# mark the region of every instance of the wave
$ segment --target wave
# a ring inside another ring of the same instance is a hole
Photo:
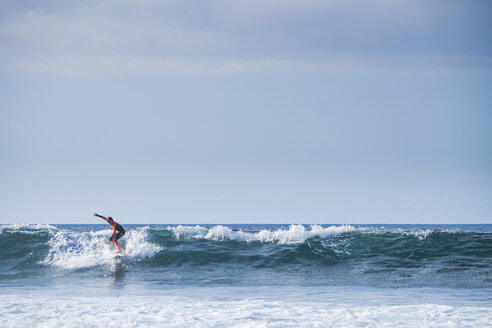
[[[340,225],[327,226],[313,225],[309,226],[297,225],[281,228],[238,229],[233,226],[151,226],[129,227],[121,242],[127,251],[125,258],[115,257],[107,243],[111,230],[98,227],[37,225],[3,225],[0,239],[0,280],[15,276],[29,278],[42,272],[46,275],[62,272],[101,272],[90,268],[103,267],[112,270],[123,262],[127,270],[138,272],[135,276],[156,274],[152,279],[184,279],[195,280],[207,277],[242,277],[246,279],[265,277],[264,270],[285,274],[293,274],[318,281],[383,281],[413,281],[413,285],[424,284],[419,280],[448,285],[461,283],[475,286],[492,285],[489,273],[492,268],[492,234],[466,231],[457,229],[451,230],[426,229],[412,230]]]
[[[0,234],[2,234],[5,230],[5,232],[10,233],[16,232],[24,234],[34,234],[40,232],[47,231],[49,232],[58,230],[55,226],[47,224],[28,224],[18,223],[20,224],[0,225]]]
[[[115,257],[107,243],[108,239],[108,231],[86,232],[75,232],[61,230],[55,233],[49,241],[50,249],[46,257],[41,263],[68,269],[73,269],[101,265],[111,265],[115,263]],[[127,250],[126,257],[130,259],[140,259],[152,256],[164,248],[160,246],[149,242],[145,239],[147,239],[148,228],[141,228],[131,230],[127,232],[125,246]]]
[[[302,225],[292,225],[287,229],[284,228],[276,230],[263,229],[258,232],[246,232],[242,230],[234,230],[228,227],[220,225],[209,228],[200,226],[184,226],[180,225],[176,227],[167,226],[167,230],[172,231],[176,238],[198,238],[214,240],[232,240],[250,242],[257,241],[267,243],[290,244],[296,244],[304,242],[309,239],[315,237],[325,238],[333,235],[355,231],[354,227],[349,225],[337,226],[332,226],[324,228],[319,225],[311,225],[309,230]]]
[[[75,269],[91,267],[102,265],[115,265],[115,256],[107,242],[110,234],[107,230],[93,231],[76,231],[65,229],[60,229],[54,226],[45,224],[39,225],[14,224],[1,226],[0,247],[5,250],[0,257],[0,263],[9,263],[8,267],[11,272],[16,272],[15,268],[22,268],[27,259],[35,259],[35,264],[45,265],[67,269]],[[125,234],[125,246],[127,247],[126,258],[136,260],[152,256],[164,248],[148,241],[149,226],[144,228],[132,229]],[[33,261],[27,261],[33,265]]]

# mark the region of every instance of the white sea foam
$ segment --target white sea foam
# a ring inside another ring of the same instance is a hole
[[[319,225],[311,225],[309,230],[301,225],[291,225],[288,230],[281,229],[273,231],[267,230],[261,230],[258,234],[259,240],[263,242],[275,242],[281,244],[290,244],[301,243],[311,238],[316,237],[326,238],[326,237],[354,231],[357,229],[350,225],[336,226],[331,226],[324,228]]]
[[[409,231],[398,231],[401,233],[408,235],[414,236],[418,238],[419,240],[423,240],[427,238],[430,234],[434,232],[434,230],[426,229],[419,229],[421,230]]]
[[[215,240],[231,240],[251,242],[258,241],[266,243],[293,244],[301,243],[309,239],[317,236],[323,238],[334,235],[355,231],[358,228],[348,225],[323,227],[319,225],[311,225],[308,230],[302,225],[292,225],[287,229],[270,230],[264,229],[258,232],[247,232],[240,230],[236,231],[224,226],[220,225],[209,228],[198,226],[184,226],[180,225],[176,227],[168,227],[167,229],[173,232],[176,238],[199,238]]]
[[[104,231],[92,232],[71,232],[60,230],[49,240],[50,249],[48,254],[42,263],[45,264],[67,269],[74,269],[99,265],[104,264],[111,264],[113,261],[113,257],[108,246],[106,244],[108,232]]]
[[[400,232],[407,235],[412,235],[416,237],[421,240],[425,239],[433,233],[440,232],[442,232],[448,234],[455,234],[464,232],[463,230],[455,229],[438,230],[428,229],[420,229],[418,230],[406,230],[408,231],[401,230],[397,230]]]
[[[55,227],[51,225],[47,224],[26,224],[20,223],[16,224],[0,225],[0,234],[4,232],[2,231],[12,232],[16,232],[26,234],[34,234],[40,231],[47,231],[52,233],[53,232],[57,231],[59,230]]]
[[[48,255],[41,263],[67,269],[75,269],[100,265],[114,265],[115,261],[114,255],[111,251],[114,245],[108,245],[108,241],[111,231],[105,230],[94,232],[77,232],[61,230],[54,234],[49,242],[50,248]],[[161,250],[160,246],[147,241],[147,229],[133,229],[128,231],[121,241],[126,245],[127,252],[126,257],[130,259],[137,259],[152,256]]]
[[[209,230],[205,227],[199,226],[200,225],[192,226],[184,226],[180,225],[176,227],[168,227],[167,229],[173,232],[177,239],[178,238],[186,238],[190,237],[197,238],[204,238],[204,237],[208,231]]]
[[[366,229],[367,232],[375,234],[393,234],[400,235],[411,236],[415,237],[420,240],[423,240],[427,238],[432,234],[438,232],[449,234],[453,234],[465,232],[464,230],[456,229],[434,230],[436,229],[414,229],[416,230],[408,229],[400,229],[402,228],[394,229],[390,229],[383,227],[377,228],[371,227],[373,228],[358,228],[361,229]]]
[[[331,327],[489,327],[492,314],[492,307],[475,301],[463,302],[456,297],[439,294],[431,294],[423,298],[403,295],[402,300],[390,295],[400,292],[367,292],[355,293],[342,289],[333,293],[299,288],[291,289],[287,293],[280,290],[271,288],[267,290],[202,288],[160,291],[148,291],[144,293],[134,294],[125,290],[124,294],[99,292],[95,295],[91,294],[75,293],[70,289],[60,295],[55,292],[43,291],[29,291],[29,297],[20,297],[16,292],[0,294],[0,327],[7,327],[132,327]],[[417,291],[418,296],[424,293]]]
[[[151,257],[162,250],[162,247],[156,244],[147,241],[148,235],[149,227],[144,227],[142,228],[138,228],[128,231],[124,238],[126,239],[125,243],[126,251],[126,255],[132,258],[142,258]]]

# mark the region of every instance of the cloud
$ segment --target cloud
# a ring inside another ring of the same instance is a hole
[[[492,42],[486,42],[490,37],[483,28],[492,24],[486,22],[491,14],[480,13],[480,7],[467,6],[456,2],[432,2],[383,0],[366,3],[351,1],[287,0],[243,1],[204,0],[191,2],[173,1],[118,1],[110,0],[67,3],[55,0],[42,4],[2,4],[8,15],[2,15],[0,23],[0,66],[17,71],[63,74],[164,74],[173,73],[196,74],[232,74],[250,72],[271,72],[303,69],[335,72],[374,71],[378,72],[399,71],[444,71],[491,70]]]
[[[224,57],[189,57],[179,56],[173,57],[127,56],[118,54],[114,55],[77,56],[73,55],[56,55],[13,61],[8,66],[17,72],[43,74],[88,76],[101,75],[105,76],[138,75],[163,75],[174,74],[197,75],[219,75],[252,74],[267,72],[293,72],[297,71],[336,74],[344,73],[349,74],[387,74],[394,73],[407,74],[411,73],[418,74],[474,73],[492,70],[492,59],[486,58],[480,61],[475,58],[461,57],[407,57],[401,56],[397,58],[393,57],[373,56],[356,57],[349,55],[334,55],[318,60],[310,60],[278,59],[270,58],[260,59]],[[470,62],[477,63],[473,67]]]

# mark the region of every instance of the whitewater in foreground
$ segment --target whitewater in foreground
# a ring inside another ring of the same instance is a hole
[[[126,256],[115,256],[106,242],[111,232],[105,225],[37,225],[11,224],[0,227],[0,327],[32,326],[37,327],[217,327],[396,327],[489,327],[492,322],[492,225],[209,225],[124,225],[127,232],[122,242],[127,251]]]

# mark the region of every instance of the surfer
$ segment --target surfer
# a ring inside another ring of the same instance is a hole
[[[108,241],[108,245],[110,241],[111,242],[117,247],[118,251],[122,252],[122,250],[119,243],[118,242],[119,239],[124,236],[125,232],[124,228],[110,217],[107,218],[96,213],[94,213],[94,216],[98,217],[108,222],[108,223],[113,229],[113,231],[112,235]]]

